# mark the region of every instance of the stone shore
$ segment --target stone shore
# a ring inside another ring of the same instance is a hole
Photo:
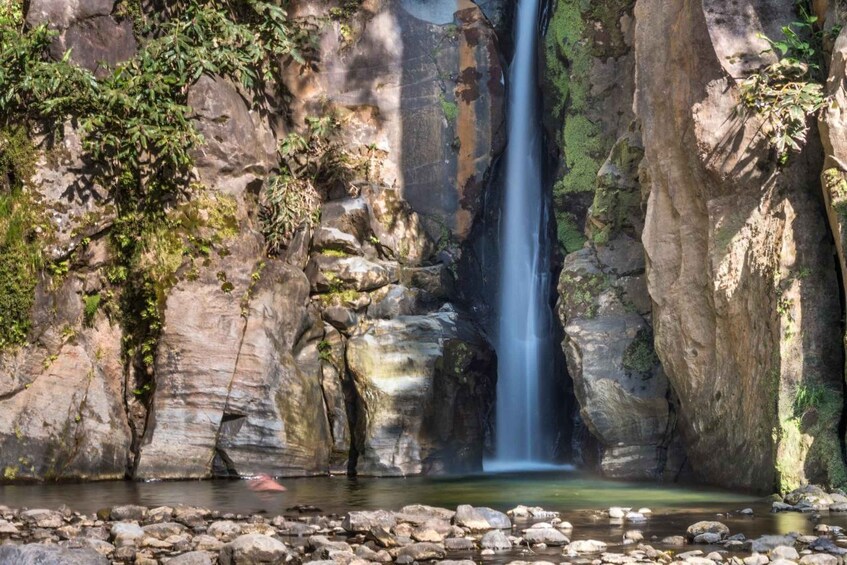
[[[490,508],[461,505],[456,510],[422,505],[408,505],[399,510],[351,511],[344,515],[323,515],[312,507],[294,507],[284,516],[226,514],[198,507],[120,505],[98,511],[95,515],[84,515],[64,506],[57,509],[14,509],[0,505],[0,564],[79,565],[121,564],[220,565],[280,564],[351,565],[386,564],[411,565],[420,561],[468,565],[489,560],[501,563],[570,563],[585,565],[680,562],[695,565],[792,565],[841,565],[847,552],[847,536],[841,528],[818,521],[813,535],[768,535],[749,540],[719,521],[699,521],[678,535],[647,540],[638,527],[651,520],[651,509],[614,507],[600,513],[612,523],[623,526],[620,544],[584,538],[556,512],[537,507],[519,506],[505,513]],[[837,512],[843,495],[807,486],[773,502],[773,511]]]

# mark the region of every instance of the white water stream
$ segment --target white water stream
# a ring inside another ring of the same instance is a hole
[[[547,251],[542,243],[546,235],[546,210],[541,171],[541,129],[537,98],[537,55],[539,0],[518,0],[515,27],[515,53],[510,68],[508,111],[508,138],[505,193],[501,216],[500,239],[499,322],[497,346],[499,368],[497,389],[496,458],[485,466],[487,470],[502,468],[536,468],[550,458],[545,440],[545,423],[549,428],[553,423],[543,421],[544,396],[554,393],[544,387],[553,368],[551,320],[550,269]]]

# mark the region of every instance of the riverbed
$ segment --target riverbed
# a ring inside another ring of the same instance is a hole
[[[224,513],[245,514],[263,513],[271,516],[281,514],[298,515],[311,512],[302,507],[314,507],[313,512],[342,515],[350,510],[397,509],[409,504],[418,503],[455,509],[460,503],[506,511],[520,504],[539,506],[556,511],[573,524],[578,537],[596,539],[613,543],[619,542],[626,528],[609,520],[604,511],[613,506],[651,509],[653,513],[646,523],[637,525],[647,539],[678,535],[696,521],[718,519],[728,525],[733,533],[743,533],[749,538],[767,534],[812,533],[816,521],[812,514],[792,513],[771,514],[769,501],[753,495],[703,487],[608,481],[577,472],[558,471],[538,473],[503,473],[444,478],[423,477],[382,478],[319,477],[287,479],[283,481],[288,491],[280,494],[254,493],[248,489],[245,481],[228,480],[156,482],[141,483],[126,481],[89,483],[0,486],[0,505],[21,508],[57,508],[62,505],[90,515],[100,509],[121,504],[136,504],[149,507],[183,505],[204,507]],[[823,518],[826,524],[847,526],[847,516],[827,513]],[[739,510],[753,508],[753,516],[742,515]]]

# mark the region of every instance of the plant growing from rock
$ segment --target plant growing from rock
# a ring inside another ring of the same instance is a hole
[[[798,151],[805,145],[810,120],[829,102],[824,92],[821,66],[823,47],[824,32],[817,27],[817,19],[804,4],[800,3],[798,7],[800,19],[782,28],[783,39],[775,40],[759,35],[771,45],[769,50],[778,56],[779,61],[758,70],[743,80],[739,86],[741,100],[737,110],[742,115],[756,114],[764,120],[763,131],[769,145],[775,151],[779,165],[784,165],[792,152]]]
[[[34,129],[60,134],[62,124],[70,118],[79,122],[87,158],[98,172],[99,182],[108,187],[118,211],[118,220],[110,235],[117,260],[107,273],[111,283],[124,289],[119,302],[130,357],[139,352],[144,366],[152,364],[152,349],[160,329],[164,293],[185,244],[173,242],[162,230],[171,222],[169,211],[190,197],[192,150],[203,142],[186,101],[189,89],[203,74],[227,76],[260,101],[281,88],[279,60],[289,57],[302,62],[310,28],[293,25],[284,10],[275,3],[256,0],[192,0],[169,3],[162,15],[145,17],[135,0],[121,3],[123,17],[132,17],[140,43],[138,54],[98,77],[73,63],[69,52],[57,61],[47,55],[56,33],[45,25],[26,28],[22,1],[0,0],[0,128],[17,128],[25,134]],[[9,143],[0,142],[0,222],[6,241],[0,249],[4,266],[0,276],[0,299],[3,303],[3,327],[12,328],[12,334],[0,337],[0,347],[25,340],[35,284],[22,284],[35,278],[31,251],[40,247],[30,234],[15,226],[38,226],[32,215],[36,208],[23,192],[9,187],[29,175],[8,164],[16,159]],[[148,261],[151,247],[167,250],[160,261]],[[204,242],[192,242],[191,247],[210,248]]]
[[[351,181],[359,172],[369,170],[369,162],[346,150],[337,136],[338,123],[335,115],[327,114],[322,116],[305,118],[307,127],[304,135],[292,131],[280,142],[279,151],[281,158],[280,172],[266,180],[260,195],[259,219],[269,254],[276,254],[285,249],[299,228],[312,228],[318,222],[321,202],[334,187],[340,187],[352,196],[357,190]]]

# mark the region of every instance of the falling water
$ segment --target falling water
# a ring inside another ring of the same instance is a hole
[[[539,0],[518,0],[516,24],[515,54],[510,69],[508,112],[508,139],[505,193],[502,210],[500,239],[501,259],[500,264],[498,354],[499,372],[497,393],[496,460],[486,468],[507,467],[518,468],[536,466],[548,459],[544,438],[543,414],[544,396],[553,392],[542,390],[552,370],[550,287],[550,267],[543,241],[546,237],[546,207],[542,188],[540,119],[538,115],[536,58]]]

